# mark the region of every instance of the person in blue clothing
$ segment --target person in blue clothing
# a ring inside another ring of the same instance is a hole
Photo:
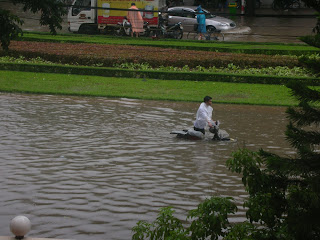
[[[198,14],[197,16],[198,30],[199,36],[198,40],[202,40],[206,39],[204,37],[204,33],[206,33],[206,18],[204,13],[201,7],[201,6],[200,4],[197,8],[197,12],[203,14]]]

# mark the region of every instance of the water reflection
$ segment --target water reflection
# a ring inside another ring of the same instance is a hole
[[[160,207],[173,206],[179,218],[184,219],[188,210],[195,208],[204,199],[213,195],[234,197],[240,209],[239,213],[230,220],[234,222],[242,221],[244,214],[241,204],[246,195],[238,176],[229,172],[225,166],[225,162],[238,147],[246,146],[255,150],[260,148],[269,149],[276,153],[293,154],[284,140],[284,130],[286,123],[284,112],[285,108],[229,105],[214,105],[214,116],[221,121],[221,127],[227,130],[233,138],[239,139],[237,143],[214,143],[209,140],[199,141],[189,141],[178,139],[168,133],[172,130],[191,127],[199,103],[147,101],[120,99],[25,95],[1,93],[0,98],[0,128],[1,138],[0,149],[1,155],[0,164],[1,195],[0,200],[0,232],[4,235],[10,235],[8,224],[11,218],[19,214],[24,214],[29,217],[32,223],[31,236],[38,237],[85,239],[131,239],[131,229],[138,220],[154,220]]]

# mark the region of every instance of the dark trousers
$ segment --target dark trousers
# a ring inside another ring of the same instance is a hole
[[[194,127],[195,132],[196,131],[199,131],[203,133],[204,134],[205,134],[205,130],[203,129],[198,128]]]

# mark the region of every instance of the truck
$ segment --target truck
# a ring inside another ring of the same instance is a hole
[[[74,0],[68,11],[68,28],[70,32],[87,33],[105,33],[114,27],[116,27],[118,23],[123,21],[126,16],[131,5],[133,3],[141,10],[141,14],[145,22],[148,22],[149,27],[157,28],[159,23],[159,12],[166,7],[165,0]]]

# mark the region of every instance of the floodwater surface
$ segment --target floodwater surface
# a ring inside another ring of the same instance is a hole
[[[154,221],[160,207],[173,206],[179,219],[185,220],[188,211],[195,208],[206,198],[213,196],[232,196],[240,211],[229,219],[233,222],[243,221],[245,215],[242,205],[247,195],[238,175],[230,172],[224,164],[239,147],[247,147],[252,150],[264,149],[275,153],[290,155],[295,154],[285,141],[284,130],[287,123],[283,107],[269,107],[213,104],[214,118],[221,121],[221,128],[230,133],[231,137],[237,139],[236,143],[210,141],[209,133],[206,140],[196,141],[177,139],[170,131],[191,128],[199,103],[174,102],[61,96],[12,94],[0,93],[0,215],[0,235],[10,235],[9,226],[11,218],[21,214],[26,216],[32,221],[32,229],[28,236],[85,240],[110,239],[126,240],[131,238],[131,228],[140,220]]]

